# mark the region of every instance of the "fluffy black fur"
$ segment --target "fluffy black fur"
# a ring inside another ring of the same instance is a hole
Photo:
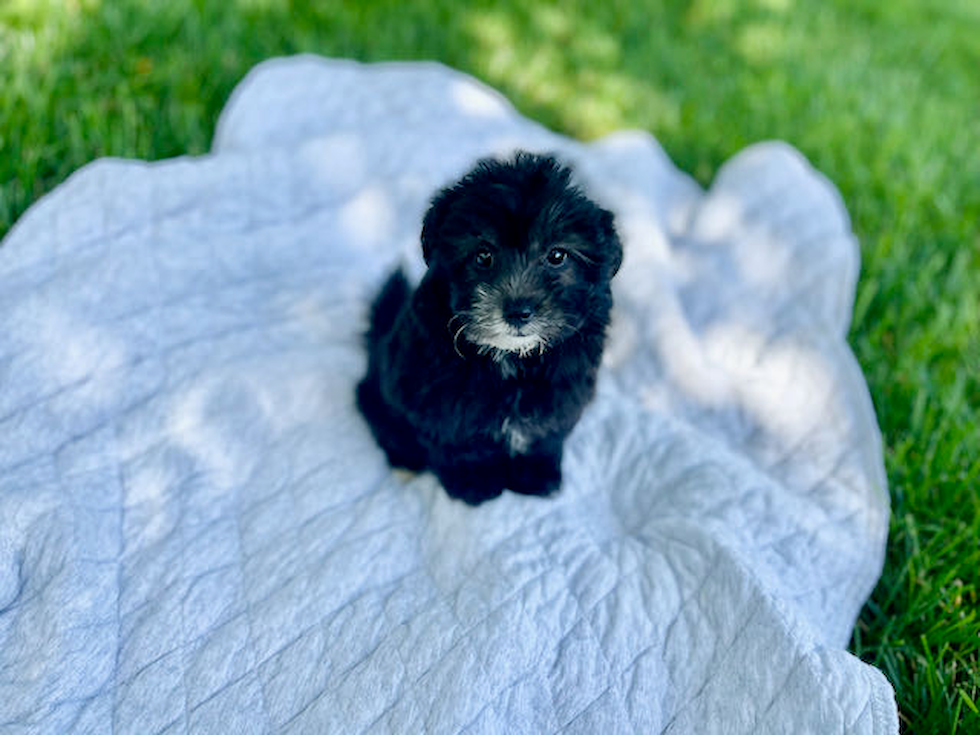
[[[563,443],[593,394],[612,302],[610,280],[620,266],[622,250],[611,213],[595,204],[570,182],[571,172],[552,157],[520,153],[510,160],[481,160],[465,178],[436,194],[422,224],[422,249],[428,270],[414,292],[400,270],[391,276],[374,302],[367,338],[369,368],[357,391],[358,404],[391,465],[417,471],[431,468],[451,496],[476,505],[509,489],[522,494],[547,495],[560,488]]]

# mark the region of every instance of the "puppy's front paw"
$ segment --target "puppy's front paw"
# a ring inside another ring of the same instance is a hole
[[[471,484],[449,485],[443,483],[444,488],[449,496],[462,501],[467,504],[472,506],[476,506],[493,499],[502,494],[503,487],[497,486],[475,486]]]
[[[511,460],[508,488],[517,493],[526,495],[547,496],[554,494],[559,490],[562,478],[560,465],[561,457],[543,455],[518,455]]]
[[[449,496],[474,506],[497,497],[503,492],[504,482],[499,473],[482,466],[476,467],[445,467],[436,469],[435,473]]]

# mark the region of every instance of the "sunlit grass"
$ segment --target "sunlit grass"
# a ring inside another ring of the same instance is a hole
[[[0,3],[0,236],[33,201],[97,155],[155,158],[207,151],[218,113],[235,84],[252,65],[269,56],[307,51],[368,60],[435,58],[473,74],[503,91],[523,113],[562,132],[589,139],[625,126],[651,130],[679,165],[707,184],[723,160],[753,141],[782,137],[800,149],[841,188],[862,245],[864,261],[850,340],[870,385],[883,433],[894,512],[885,573],[856,630],[852,650],[881,668],[896,686],[902,717],[910,733],[980,733],[980,621],[976,618],[980,562],[980,120],[980,3],[970,0],[724,0],[517,2],[329,2],[301,7],[285,0],[139,2],[135,0],[8,0]]]

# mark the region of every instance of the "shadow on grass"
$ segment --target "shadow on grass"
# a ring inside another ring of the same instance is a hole
[[[679,133],[700,117],[701,96],[691,93],[691,79],[712,77],[714,106],[723,107],[747,93],[726,71],[746,65],[729,45],[731,33],[712,28],[706,13],[677,2],[669,6],[580,3],[557,6],[488,3],[461,8],[451,3],[343,3],[300,9],[279,0],[242,0],[226,4],[191,2],[148,4],[127,0],[86,0],[78,4],[23,3],[0,10],[0,25],[13,78],[5,93],[4,143],[11,155],[0,166],[0,181],[7,182],[0,207],[0,235],[28,204],[88,160],[105,155],[156,158],[207,151],[215,119],[231,89],[252,65],[270,56],[306,51],[369,60],[435,58],[482,78],[513,99],[521,111],[551,127],[581,137],[593,137],[623,126],[647,128],[674,145],[680,163],[707,180],[718,163],[751,139],[733,114],[714,120],[727,133],[697,142]],[[764,41],[748,48],[778,45],[779,28],[773,27]],[[758,125],[779,135],[779,126]]]

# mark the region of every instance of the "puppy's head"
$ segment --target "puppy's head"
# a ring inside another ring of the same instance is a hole
[[[520,152],[510,160],[484,159],[457,183],[437,193],[424,220],[422,234],[423,254],[428,267],[447,283],[452,318],[449,326],[455,338],[462,338],[497,358],[513,354],[521,357],[544,352],[583,328],[588,320],[599,318],[604,328],[609,308],[609,282],[619,267],[623,253],[610,212],[598,206],[571,182],[571,171],[551,157]]]

